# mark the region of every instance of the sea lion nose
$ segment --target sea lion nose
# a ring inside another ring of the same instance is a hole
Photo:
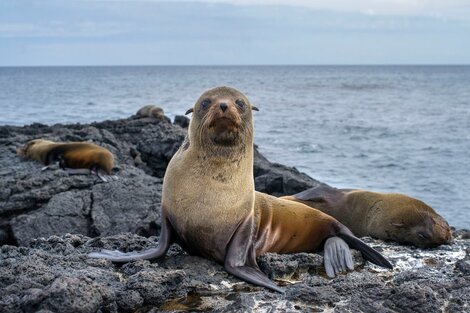
[[[226,103],[220,103],[219,105],[222,111],[225,112],[228,107]]]

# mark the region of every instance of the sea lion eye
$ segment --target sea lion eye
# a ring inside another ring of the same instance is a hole
[[[201,107],[204,109],[208,107],[211,103],[211,100],[209,99],[204,99],[201,103]]]
[[[239,106],[237,107],[244,108],[245,106],[245,102],[243,100],[239,99],[234,102]]]
[[[429,239],[430,237],[430,236],[424,233],[420,232],[418,232],[418,236],[422,239]]]

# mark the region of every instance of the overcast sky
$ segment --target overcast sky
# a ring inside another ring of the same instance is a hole
[[[286,64],[470,64],[470,0],[333,0],[325,1],[287,0],[165,1],[88,0],[74,1],[56,0],[44,1],[0,0],[0,66],[29,65],[139,65]]]

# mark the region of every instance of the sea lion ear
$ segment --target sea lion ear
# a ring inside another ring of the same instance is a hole
[[[193,113],[194,109],[193,111],[193,108],[188,109],[185,113],[185,115],[187,115],[191,113]]]
[[[252,110],[255,111],[259,111],[259,109],[255,106],[252,105]]]
[[[405,225],[403,223],[391,222],[390,224],[397,227],[402,227]]]

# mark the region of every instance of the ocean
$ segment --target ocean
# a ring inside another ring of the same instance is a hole
[[[232,86],[243,91],[261,111],[255,113],[255,142],[261,151],[269,160],[292,166],[321,181],[336,187],[358,188],[384,192],[400,192],[421,199],[433,207],[456,228],[470,228],[470,66],[137,66],[139,67],[0,67],[0,125],[24,125],[36,122],[47,124],[62,123],[81,123],[129,117],[143,105],[154,104],[161,106],[171,118],[184,113],[205,89],[220,85]]]

